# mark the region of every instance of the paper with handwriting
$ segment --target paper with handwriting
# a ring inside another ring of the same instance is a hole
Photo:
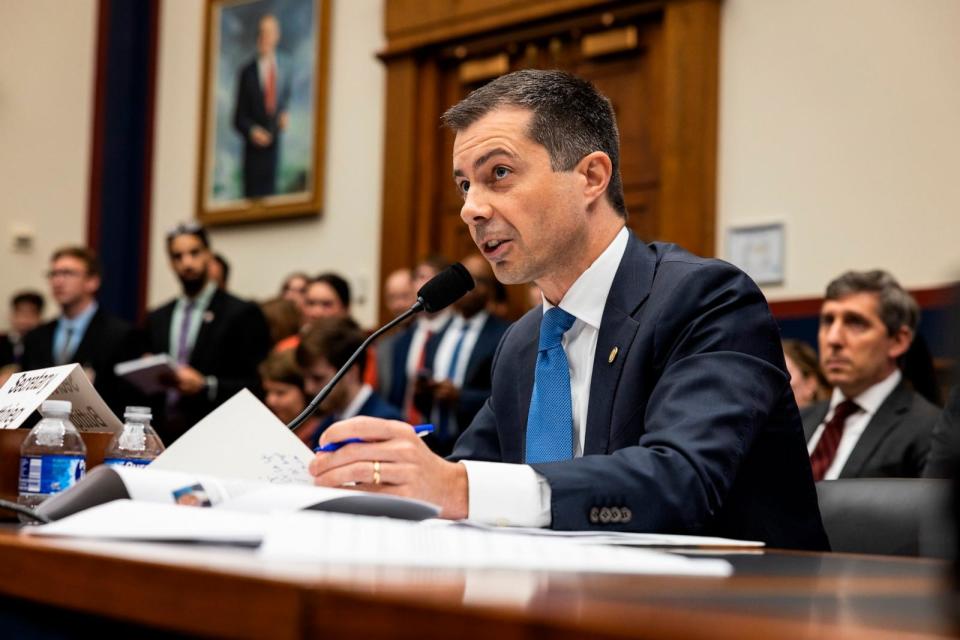
[[[165,450],[149,467],[156,469],[207,474],[218,476],[276,483],[312,483],[307,467],[315,454],[248,390],[243,389],[195,425]]]

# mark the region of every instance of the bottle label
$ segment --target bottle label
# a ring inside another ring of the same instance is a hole
[[[113,467],[144,467],[150,464],[153,460],[149,459],[126,458],[105,458],[103,462],[105,465]]]
[[[84,476],[86,467],[84,456],[70,455],[45,455],[43,456],[21,456],[20,461],[19,490],[20,494],[33,494],[48,495],[60,492],[70,487]]]

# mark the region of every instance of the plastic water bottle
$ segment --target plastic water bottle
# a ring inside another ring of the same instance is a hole
[[[151,425],[152,414],[149,407],[127,406],[124,415],[125,422],[121,432],[113,437],[104,452],[104,464],[111,466],[146,466],[164,450],[164,445]]]
[[[86,447],[78,431],[70,420],[71,402],[50,400],[43,402],[40,411],[43,418],[28,434],[21,447],[18,503],[34,507],[50,496],[70,487],[84,476],[86,468]]]

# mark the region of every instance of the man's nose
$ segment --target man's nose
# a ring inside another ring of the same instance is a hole
[[[473,192],[468,192],[461,210],[461,218],[467,225],[474,225],[489,220],[492,215],[492,208],[488,200]]]

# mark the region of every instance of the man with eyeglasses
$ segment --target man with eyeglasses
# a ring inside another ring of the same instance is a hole
[[[99,307],[96,296],[101,284],[101,267],[96,252],[82,246],[67,246],[53,252],[48,277],[52,296],[61,309],[60,317],[34,329],[25,337],[22,365],[24,371],[77,362],[81,364],[97,390],[114,412],[122,414],[123,407],[133,390],[113,375],[114,364],[138,357],[143,352],[135,330],[129,323],[108,313]]]
[[[171,266],[181,285],[182,294],[148,315],[146,329],[149,350],[155,353],[167,353],[178,362],[176,378],[162,403],[155,403],[155,409],[161,417],[155,424],[165,443],[169,444],[218,406],[242,389],[247,388],[259,395],[261,388],[257,365],[266,357],[270,343],[268,327],[262,313],[256,304],[238,298],[218,288],[209,276],[209,266],[213,258],[206,230],[197,224],[181,224],[167,233],[166,240]]]

